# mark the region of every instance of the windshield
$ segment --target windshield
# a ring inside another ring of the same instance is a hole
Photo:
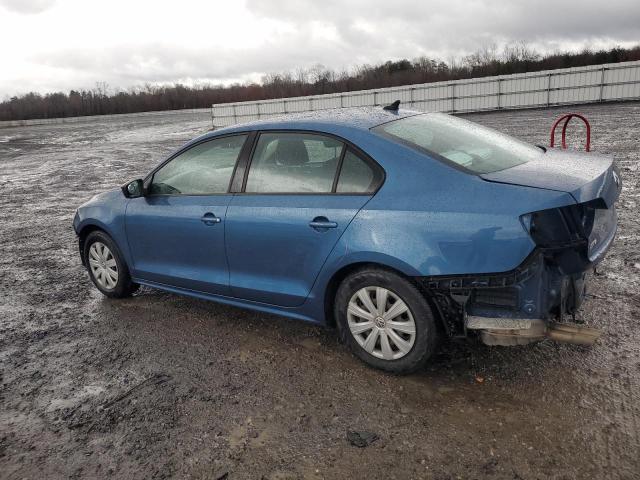
[[[513,167],[539,157],[544,152],[538,148],[492,129],[449,115],[438,113],[429,113],[404,118],[377,126],[373,130],[393,140],[456,165],[477,174],[491,173]]]

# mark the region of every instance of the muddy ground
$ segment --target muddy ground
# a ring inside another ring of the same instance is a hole
[[[595,151],[616,153],[623,174],[624,188],[620,206],[620,230],[615,246],[590,283],[592,295],[579,315],[590,325],[603,328],[604,336],[594,349],[549,343],[509,349],[464,343],[444,345],[425,371],[401,378],[367,368],[337,342],[333,330],[148,289],[125,301],[108,300],[93,287],[81,265],[71,224],[75,208],[95,193],[141,176],[175,147],[209,127],[207,115],[164,115],[94,123],[0,129],[0,478],[153,478],[306,479],[359,478],[507,479],[640,478],[640,252],[640,184],[640,103],[570,107],[592,119]],[[536,143],[548,144],[547,133],[552,119],[567,108],[469,115],[473,119]],[[347,430],[374,432],[380,438],[364,449],[353,446],[347,441]]]

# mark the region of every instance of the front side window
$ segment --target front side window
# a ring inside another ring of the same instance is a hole
[[[337,169],[344,145],[343,143],[330,137],[315,134],[297,133],[262,133],[258,140],[248,174],[245,191],[249,193],[331,193]]]
[[[218,194],[227,193],[235,165],[247,135],[238,135],[210,140],[197,145],[180,154],[155,172],[150,188],[150,194],[168,194],[197,195]]]
[[[544,152],[538,148],[495,130],[453,116],[436,113],[431,113],[407,117],[374,127],[374,131],[386,137],[420,151],[440,157],[455,165],[477,174],[490,173],[510,168],[540,157]]]

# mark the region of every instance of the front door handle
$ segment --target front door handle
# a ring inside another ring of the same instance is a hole
[[[313,219],[309,224],[310,227],[317,230],[323,230],[331,228],[337,228],[338,224],[336,222],[330,221],[325,217],[321,216]]]
[[[201,221],[206,225],[211,226],[221,222],[221,218],[217,217],[211,212],[207,212],[201,217]]]

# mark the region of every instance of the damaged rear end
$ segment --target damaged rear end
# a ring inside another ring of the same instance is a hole
[[[498,274],[424,278],[420,280],[431,293],[452,335],[465,335],[476,331],[484,343],[491,345],[518,345],[549,338],[554,340],[579,344],[592,344],[599,336],[599,331],[566,321],[573,318],[585,299],[587,273],[602,261],[613,242],[617,227],[616,203],[621,190],[620,175],[611,157],[550,150],[538,160],[530,161],[506,170],[480,175],[486,181],[565,192],[570,194],[575,203],[557,208],[529,212],[521,216],[521,223],[537,246],[521,265],[512,271]]]

